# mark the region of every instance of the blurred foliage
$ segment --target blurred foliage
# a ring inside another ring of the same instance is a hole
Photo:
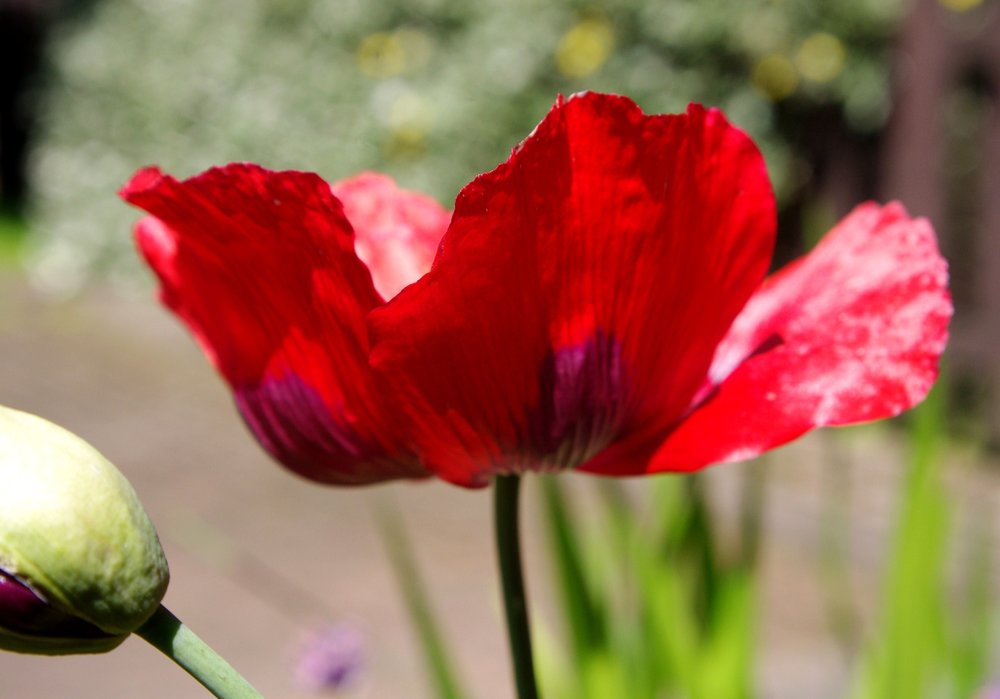
[[[630,497],[620,481],[597,481],[602,507],[584,517],[559,476],[542,480],[543,518],[549,532],[551,566],[562,634],[538,634],[543,695],[551,699],[626,697],[633,699],[751,699],[760,695],[755,685],[755,667],[758,660],[757,597],[765,464],[744,464],[743,498],[736,543],[719,534],[721,516],[712,508],[702,474],[663,476],[649,481],[643,497]],[[882,571],[883,588],[874,622],[850,635],[862,641],[847,650],[854,680],[845,695],[853,699],[968,699],[980,696],[990,678],[995,649],[997,609],[991,536],[982,530],[970,540],[957,539],[952,516],[956,501],[944,483],[945,447],[944,391],[938,390],[912,415],[910,455],[903,469],[893,534]],[[822,566],[822,574],[844,582],[850,577],[850,550],[842,559]],[[846,604],[855,609],[858,602],[845,584]],[[847,539],[851,524],[843,521],[839,534]]]
[[[21,242],[27,234],[27,227],[22,218],[16,215],[0,212],[0,267],[18,261]]]
[[[534,478],[541,497],[540,524],[547,535],[548,583],[554,592],[554,624],[537,614],[533,630],[541,694],[548,699],[751,699],[762,696],[755,677],[762,647],[758,626],[761,547],[768,546],[761,527],[768,473],[765,460],[739,466],[743,477],[738,512],[721,513],[703,474],[673,474],[644,479],[640,489],[613,478],[572,482],[565,474]],[[900,467],[900,487],[876,611],[846,621],[854,628],[843,634],[842,608],[859,609],[859,591],[850,583],[856,552],[845,547],[833,560],[821,549],[815,553],[827,595],[841,595],[830,609],[831,632],[842,642],[850,678],[837,695],[855,699],[965,699],[994,697],[989,683],[994,674],[998,614],[993,537],[987,528],[991,519],[984,510],[973,522],[972,536],[954,526],[956,506],[967,497],[956,497],[946,483],[945,391],[938,389],[911,415],[909,456]],[[396,522],[386,534],[393,566],[406,592],[404,599],[416,623],[437,699],[470,696],[455,689],[456,669],[409,555],[408,544]],[[837,548],[850,546],[852,523],[835,521]],[[850,496],[840,488],[832,494],[841,506]],[[847,462],[830,465],[852,469]]]
[[[962,562],[961,579],[954,590],[949,589],[949,549],[953,547],[952,524],[953,504],[944,485],[941,457],[945,439],[944,391],[939,388],[915,411],[910,456],[898,510],[896,528],[884,575],[879,622],[867,640],[850,695],[851,699],[887,699],[891,697],[964,699],[985,695],[978,693],[990,677],[995,638],[996,599],[992,580],[993,548],[987,535],[969,543],[973,553]]]
[[[43,137],[33,161],[36,196],[33,225],[41,244],[34,254],[36,277],[50,287],[71,289],[94,275],[133,270],[127,232],[136,215],[112,195],[138,167],[152,162],[181,177],[230,160],[251,160],[270,167],[313,170],[332,180],[366,169],[378,169],[449,204],[463,184],[502,161],[549,109],[556,95],[588,89],[629,94],[648,112],[677,112],[691,100],[718,106],[755,138],[765,152],[780,198],[788,201],[808,179],[808,158],[786,125],[802,126],[796,115],[815,109],[836,109],[850,129],[867,134],[880,128],[889,112],[887,51],[903,0],[747,0],[610,1],[599,5],[575,0],[340,0],[331,3],[318,0],[119,0],[88,3],[56,31]]]
[[[739,543],[726,546],[710,507],[704,480],[700,474],[654,478],[646,498],[631,498],[620,481],[597,481],[603,517],[582,518],[558,476],[542,480],[543,514],[549,534],[554,581],[567,643],[541,634],[538,654],[544,696],[550,699],[604,699],[611,696],[633,699],[752,699],[755,695],[757,555],[760,541],[759,515],[763,471],[760,464],[744,466],[746,477]]]

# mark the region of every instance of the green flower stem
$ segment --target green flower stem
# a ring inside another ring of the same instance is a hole
[[[161,604],[151,618],[135,632],[180,666],[219,699],[263,699],[261,694],[248,683],[235,669],[189,629]]]
[[[538,699],[532,653],[527,604],[523,581],[519,539],[518,498],[520,479],[518,475],[502,475],[495,478],[495,527],[497,551],[510,647],[518,699]]]

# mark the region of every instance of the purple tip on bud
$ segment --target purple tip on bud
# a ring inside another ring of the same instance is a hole
[[[54,638],[98,639],[103,638],[112,638],[110,634],[83,620],[72,616],[50,605],[17,579],[0,569],[0,629],[27,636],[42,636]]]

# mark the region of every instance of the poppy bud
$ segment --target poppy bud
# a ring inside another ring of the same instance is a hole
[[[130,484],[112,464],[79,437],[41,418],[0,406],[0,649],[39,654],[95,653],[113,649],[152,615],[165,592],[170,574],[154,528]]]

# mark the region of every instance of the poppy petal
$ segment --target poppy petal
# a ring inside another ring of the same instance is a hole
[[[911,219],[899,203],[882,207],[870,203],[858,207],[826,236],[813,252],[770,277],[747,304],[716,353],[707,387],[694,408],[647,463],[587,465],[589,470],[615,474],[696,469],[711,463],[744,460],[787,442],[816,427],[861,422],[893,416],[921,402],[935,381],[953,307],[947,289],[947,267],[939,252],[931,225],[924,219]]]
[[[152,214],[140,221],[135,230],[139,248],[160,279],[162,300],[186,323],[215,366],[232,387],[241,414],[264,447],[280,462],[305,477],[326,483],[363,484],[394,478],[426,475],[394,429],[367,363],[366,314],[381,303],[368,271],[355,254],[352,228],[328,185],[315,175],[297,172],[272,172],[254,165],[234,164],[180,182],[154,168],[139,171],[121,191],[122,198]]]
[[[355,231],[355,248],[358,256],[370,270],[375,287],[384,299],[389,299],[429,270],[439,243],[449,223],[450,214],[431,198],[425,195],[400,189],[390,177],[375,172],[365,172],[332,185],[333,194],[342,202],[344,213]]]
[[[716,346],[766,272],[773,243],[774,201],[762,158],[747,136],[728,124],[720,112],[693,105],[681,116],[647,116],[628,98],[588,93],[559,102],[503,165],[475,179],[459,193],[452,221],[430,272],[371,315],[372,363],[384,380],[402,394],[424,462],[439,476],[463,485],[485,485],[495,473],[577,466],[624,433],[664,430],[681,416],[706,375]]]

